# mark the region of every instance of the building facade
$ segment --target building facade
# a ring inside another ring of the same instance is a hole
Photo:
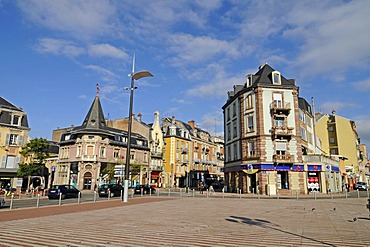
[[[289,194],[293,192],[305,193],[304,164],[302,158],[302,153],[299,118],[298,89],[293,79],[287,80],[282,74],[266,64],[261,66],[256,74],[247,76],[246,84],[234,86],[234,91],[228,92],[228,98],[226,103],[223,107],[224,114],[225,144],[225,182],[228,191],[239,191],[243,193],[260,193],[272,195],[278,194]]]
[[[320,138],[322,145],[322,150],[331,156],[339,156],[344,162],[344,170],[342,170],[342,183],[348,185],[351,190],[356,182],[360,180],[360,163],[361,159],[360,154],[360,140],[357,133],[355,122],[335,114],[335,110],[330,114],[317,114],[315,128],[317,136]]]
[[[30,128],[29,128],[27,115],[25,111],[21,108],[14,105],[5,99],[0,96],[0,155],[1,159],[0,170],[0,186],[2,187],[9,183],[10,183],[13,188],[22,186],[16,183],[18,182],[17,176],[18,164],[23,161],[20,152],[23,146],[28,142]]]
[[[127,132],[119,129],[108,127],[105,120],[98,94],[97,94],[81,126],[74,127],[64,132],[59,141],[59,155],[57,164],[54,171],[54,184],[71,184],[81,190],[94,190],[99,184],[108,182],[121,183],[124,177],[127,142]],[[148,140],[143,136],[136,133],[132,133],[131,143],[130,164],[130,175],[129,173],[130,182],[133,183],[133,178],[139,174],[133,172],[134,168],[147,167],[149,162],[149,153]],[[114,179],[109,178],[109,171],[114,168]],[[52,170],[48,172],[52,173]]]

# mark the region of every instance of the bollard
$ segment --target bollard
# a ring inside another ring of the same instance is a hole
[[[149,185],[149,195],[151,198],[152,191],[151,187]]]
[[[111,196],[111,192],[109,190],[108,192],[108,200],[110,200]]]
[[[333,199],[333,195],[332,191],[330,191],[331,197],[331,199]]]
[[[209,190],[207,188],[206,193],[206,197],[209,198]]]
[[[19,192],[19,198],[17,199],[21,199],[21,189]]]
[[[132,195],[131,193],[133,199],[134,197],[134,189],[132,189]]]
[[[241,189],[239,189],[239,199],[241,199]]]
[[[224,196],[224,188],[222,188],[222,198],[226,198]]]
[[[12,193],[11,197],[10,208],[11,211],[13,208],[13,203],[14,195]]]
[[[314,192],[314,198],[316,201],[316,192]]]
[[[182,197],[182,188],[180,188],[180,197]]]
[[[369,199],[370,198],[369,191],[369,189],[367,189],[367,194]]]
[[[160,188],[158,188],[157,193],[158,198],[160,193]]]
[[[277,199],[279,199],[279,194],[277,189],[276,191]]]
[[[122,201],[123,198],[123,190],[120,191],[120,197]]]
[[[78,195],[78,205],[80,202],[81,196],[81,192],[79,192]],[[97,192],[95,191],[94,191],[95,193]]]
[[[168,195],[170,198],[170,193],[171,193],[170,189],[168,189]]]
[[[195,188],[194,190],[193,188],[192,193],[193,199],[195,196]]]
[[[62,193],[60,193],[59,196],[59,207],[61,205],[62,195]]]
[[[97,194],[95,190],[94,192],[94,202],[96,202],[97,198]]]
[[[360,193],[358,188],[357,191],[358,198],[360,198]]]
[[[37,193],[37,209],[39,207],[40,197],[39,193],[38,195]]]

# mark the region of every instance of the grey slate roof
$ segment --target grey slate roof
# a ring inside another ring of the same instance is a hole
[[[26,113],[21,109],[23,108],[18,107],[6,100],[2,97],[0,95],[0,124],[3,125],[10,125],[11,123],[11,118],[12,116],[11,111],[16,111],[20,112],[23,117],[21,119],[20,127],[26,128],[29,129],[28,119]],[[15,126],[11,125],[13,126],[11,127],[17,127]]]
[[[277,71],[267,64],[265,64],[261,66],[259,70],[253,77],[253,79],[252,86],[263,85],[271,85],[273,84],[272,77],[272,72]],[[293,79],[287,79],[281,75],[281,85],[286,86],[295,86],[295,80]]]

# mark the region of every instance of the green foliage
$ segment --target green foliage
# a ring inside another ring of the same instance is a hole
[[[108,164],[107,167],[106,167],[102,170],[102,174],[104,175],[106,174],[108,175],[108,179],[111,180],[115,179],[114,178],[114,170],[115,164]]]
[[[19,168],[17,172],[18,176],[30,176],[37,173],[44,167],[45,161],[49,156],[49,154],[48,149],[50,145],[46,139],[42,138],[34,138],[36,139],[31,139],[22,149],[20,153],[24,158],[24,162],[19,164]]]

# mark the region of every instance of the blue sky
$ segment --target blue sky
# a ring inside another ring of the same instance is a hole
[[[50,139],[54,128],[81,125],[96,93],[96,83],[100,83],[100,97],[105,115],[111,120],[128,116],[129,93],[122,88],[129,86],[133,53],[137,54],[135,71],[148,70],[156,77],[137,80],[134,98],[134,113],[143,115],[143,121],[149,123],[153,121],[155,111],[160,111],[161,117],[175,117],[185,122],[192,120],[211,133],[223,134],[222,108],[227,98],[227,92],[236,84],[244,84],[246,74],[257,72],[259,65],[267,63],[288,79],[295,78],[301,94],[309,103],[314,96],[316,112],[330,113],[334,109],[338,115],[355,121],[362,142],[370,146],[370,14],[370,1],[294,1],[221,1],[217,0],[179,1],[126,1],[34,0],[22,1],[0,0],[0,70],[1,96],[27,111],[32,137],[44,137]]]

